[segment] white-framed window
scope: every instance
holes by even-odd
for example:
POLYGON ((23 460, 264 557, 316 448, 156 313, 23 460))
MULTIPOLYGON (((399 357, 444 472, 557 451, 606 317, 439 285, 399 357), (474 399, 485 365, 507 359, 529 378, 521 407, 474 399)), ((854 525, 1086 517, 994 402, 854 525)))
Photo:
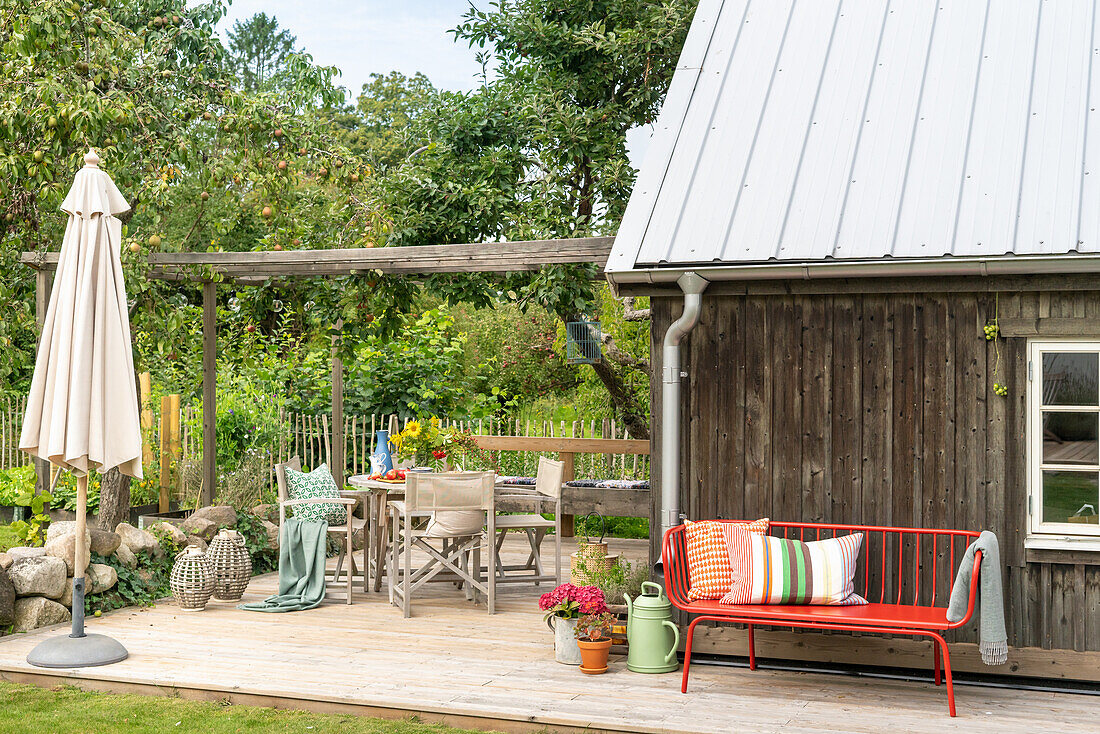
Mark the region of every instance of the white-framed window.
POLYGON ((1068 340, 1034 340, 1029 343, 1028 454, 1030 545, 1086 544, 1096 548, 1100 542, 1100 341, 1068 340))

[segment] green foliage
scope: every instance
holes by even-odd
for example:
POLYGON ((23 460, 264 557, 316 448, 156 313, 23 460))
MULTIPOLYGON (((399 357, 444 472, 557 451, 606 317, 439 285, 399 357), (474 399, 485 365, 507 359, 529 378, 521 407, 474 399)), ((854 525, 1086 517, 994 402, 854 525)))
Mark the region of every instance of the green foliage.
POLYGON ((245 546, 251 559, 253 575, 268 573, 278 569, 278 549, 269 547, 266 529, 262 523, 262 519, 245 510, 238 511, 236 530, 241 533, 245 541, 245 546))
POLYGON ((417 138, 413 123, 436 102, 439 93, 424 74, 418 72, 410 77, 394 70, 387 74, 371 74, 368 82, 364 84, 355 108, 333 116, 333 122, 342 129, 341 140, 349 149, 367 158, 376 169, 383 170, 401 162, 429 141, 417 138))
POLYGON ((11 528, 24 545, 33 546, 42 546, 45 541, 45 531, 50 522, 50 517, 45 512, 45 508, 53 499, 49 491, 43 491, 38 494, 34 494, 33 487, 15 498, 15 505, 27 507, 30 511, 30 517, 26 520, 17 520, 11 523, 11 528))
POLYGON ((92 614, 128 606, 149 606, 170 595, 169 579, 172 567, 181 547, 173 541, 169 535, 159 528, 149 530, 156 538, 163 552, 161 558, 145 552, 136 554, 138 563, 136 569, 131 569, 119 562, 116 556, 103 557, 95 553, 91 554, 90 561, 111 566, 118 573, 118 582, 114 588, 99 594, 86 594, 85 599, 85 614, 92 614))
POLYGON ((0 525, 0 552, 6 551, 12 547, 20 545, 19 539, 14 530, 10 525, 0 525))
POLYGON ((641 592, 641 583, 649 580, 649 572, 644 563, 640 562, 633 564, 621 556, 617 563, 608 568, 602 567, 591 567, 584 558, 578 560, 578 566, 582 572, 587 574, 589 584, 596 586, 603 592, 607 604, 624 604, 626 594, 635 599, 641 592))
POLYGON ((17 498, 33 491, 36 479, 35 467, 31 465, 0 470, 0 506, 12 506, 17 505, 17 498))
POLYGON ((244 89, 251 92, 277 87, 278 78, 293 49, 296 38, 285 29, 280 29, 276 18, 260 11, 247 20, 235 22, 232 29, 227 33, 233 68, 236 72, 244 89))

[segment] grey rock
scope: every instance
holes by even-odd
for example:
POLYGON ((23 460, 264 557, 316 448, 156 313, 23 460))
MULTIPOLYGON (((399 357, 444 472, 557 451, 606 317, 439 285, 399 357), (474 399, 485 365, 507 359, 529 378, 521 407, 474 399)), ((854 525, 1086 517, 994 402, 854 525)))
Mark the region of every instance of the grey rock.
POLYGON ((70 621, 71 615, 70 611, 56 601, 40 596, 31 596, 17 599, 14 606, 13 630, 17 632, 24 632, 70 621))
POLYGON ((58 601, 64 606, 71 609, 72 608, 73 588, 73 577, 66 578, 65 588, 62 595, 58 601))
POLYGON ((8 555, 13 559, 45 556, 46 554, 45 548, 41 547, 14 547, 7 551, 8 555))
POLYGON ((12 624, 14 617, 14 606, 16 599, 16 594, 14 585, 8 575, 6 570, 0 568, 0 628, 12 624))
POLYGON ((183 546, 186 542, 187 536, 180 528, 173 524, 161 521, 149 526, 148 530, 151 532, 155 530, 161 532, 177 545, 183 546))
POLYGON ((198 509, 181 525, 181 529, 188 535, 197 535, 209 542, 220 528, 232 528, 236 526, 237 520, 236 511, 229 505, 205 507, 198 509))
POLYGON ((118 580, 117 572, 113 567, 103 564, 94 563, 89 565, 87 572, 88 593, 93 594, 98 594, 109 590, 115 586, 118 580))
POLYGON ((107 557, 114 553, 121 544, 121 537, 119 534, 97 528, 91 528, 89 531, 91 548, 92 552, 104 557, 107 557))
POLYGON ((0 568, 6 571, 15 560, 9 553, 5 552, 0 552, 0 568))
POLYGON ((63 560, 50 556, 18 558, 7 571, 18 596, 42 596, 57 600, 62 595, 67 574, 66 564, 63 560))
POLYGON ((128 568, 133 569, 137 567, 138 563, 137 559, 133 552, 125 544, 121 544, 116 550, 114 554, 115 558, 123 565, 128 568))
POLYGON ((265 520, 261 522, 265 530, 267 539, 267 544, 268 548, 275 549, 279 549, 279 527, 275 523, 265 520))
POLYGON ((121 538, 121 543, 127 546, 135 555, 144 553, 159 557, 164 554, 154 535, 124 522, 115 527, 115 531, 121 538))
POLYGON ((252 508, 250 512, 254 515, 269 522, 277 522, 278 518, 278 506, 274 504, 261 504, 252 508))
MULTIPOLYGON (((68 575, 75 575, 75 565, 74 556, 76 548, 76 535, 74 531, 63 535, 47 539, 45 547, 47 556, 58 558, 65 562, 68 575)), ((85 567, 86 569, 91 547, 90 536, 86 531, 85 535, 84 556, 85 567)))
POLYGON ((196 535, 191 535, 186 537, 185 546, 195 546, 204 552, 208 549, 208 542, 202 538, 196 535))

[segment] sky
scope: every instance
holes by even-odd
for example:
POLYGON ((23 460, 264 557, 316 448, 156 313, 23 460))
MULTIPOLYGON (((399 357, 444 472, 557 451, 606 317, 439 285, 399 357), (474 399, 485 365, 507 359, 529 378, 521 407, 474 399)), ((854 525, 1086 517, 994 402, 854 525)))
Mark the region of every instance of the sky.
POLYGON ((396 70, 408 75, 422 71, 436 87, 457 91, 471 90, 479 84, 480 65, 476 61, 475 50, 456 42, 448 31, 458 25, 470 3, 465 0, 235 0, 218 29, 224 34, 238 20, 247 19, 259 11, 275 16, 281 25, 297 37, 297 47, 311 54, 317 64, 338 66, 342 72, 339 83, 356 96, 371 73, 396 70))
MULTIPOLYGON (((466 0, 234 0, 218 29, 224 36, 236 20, 244 20, 259 12, 275 16, 281 26, 297 37, 297 49, 307 51, 318 64, 338 67, 342 73, 337 83, 345 87, 354 100, 371 73, 384 73, 394 70, 410 75, 422 71, 437 88, 455 91, 469 91, 479 86, 481 69, 476 59, 476 50, 463 43, 456 43, 450 30, 459 24, 470 3, 466 0)), ((636 129, 627 134, 627 143, 632 164, 638 167, 648 145, 652 129, 636 129)), ((481 7, 488 7, 490 0, 474 0, 481 7)))

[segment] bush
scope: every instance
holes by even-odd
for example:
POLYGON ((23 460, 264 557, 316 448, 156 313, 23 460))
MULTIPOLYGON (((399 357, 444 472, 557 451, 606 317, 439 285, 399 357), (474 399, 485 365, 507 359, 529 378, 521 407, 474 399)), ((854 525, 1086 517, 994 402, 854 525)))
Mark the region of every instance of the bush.
POLYGON ((609 568, 594 568, 590 570, 583 559, 579 561, 579 567, 582 572, 587 573, 590 584, 595 586, 602 591, 608 604, 624 604, 626 594, 634 600, 641 592, 641 583, 649 580, 649 573, 644 563, 631 564, 628 560, 620 558, 618 562, 609 568))

